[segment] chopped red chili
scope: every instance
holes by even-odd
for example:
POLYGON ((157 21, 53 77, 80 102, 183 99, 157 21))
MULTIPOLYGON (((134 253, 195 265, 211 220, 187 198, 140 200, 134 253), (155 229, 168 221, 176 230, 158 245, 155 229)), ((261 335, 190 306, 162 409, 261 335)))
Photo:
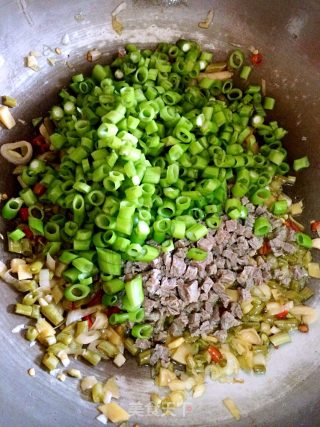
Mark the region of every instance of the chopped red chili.
POLYGON ((288 227, 289 228, 290 228, 294 231, 299 232, 303 230, 297 225, 297 224, 290 220, 286 220, 284 223, 284 225, 288 227))
POLYGON ((39 183, 36 183, 33 187, 33 192, 38 196, 40 196, 44 194, 46 190, 46 188, 43 184, 39 183))
POLYGON ((32 240, 34 236, 32 231, 31 230, 27 225, 23 225, 22 228, 23 232, 24 232, 26 237, 30 240, 32 240))
POLYGON ((31 143, 36 150, 37 151, 40 153, 44 153, 49 150, 49 144, 47 143, 42 135, 39 135, 32 139, 31 143))
POLYGON ((113 307, 108 307, 106 310, 106 312, 108 316, 108 317, 112 315, 112 314, 116 314, 121 312, 121 309, 120 308, 116 306, 111 306, 113 307))
POLYGON ((94 296, 92 298, 87 304, 88 307, 94 306, 100 304, 101 304, 103 293, 103 291, 102 290, 98 290, 94 296))
POLYGON ((223 356, 219 350, 219 349, 214 346, 209 346, 208 351, 211 357, 212 361, 216 363, 220 363, 222 361, 223 357, 223 356))
POLYGON ((288 310, 283 310, 283 311, 277 314, 276 313, 276 317, 279 319, 283 319, 286 318, 289 312, 288 310))
POLYGON ((29 216, 29 212, 27 207, 21 207, 19 211, 19 215, 22 221, 27 221, 29 216))
POLYGON ((311 231, 313 232, 317 232, 320 227, 320 220, 315 221, 311 222, 311 231))
POLYGON ((259 53, 255 53, 251 55, 250 60, 253 65, 257 65, 261 63, 263 58, 262 56, 263 55, 259 53))
POLYGON ((271 247, 269 241, 270 240, 265 239, 263 246, 260 248, 258 250, 259 255, 267 255, 271 253, 271 247))

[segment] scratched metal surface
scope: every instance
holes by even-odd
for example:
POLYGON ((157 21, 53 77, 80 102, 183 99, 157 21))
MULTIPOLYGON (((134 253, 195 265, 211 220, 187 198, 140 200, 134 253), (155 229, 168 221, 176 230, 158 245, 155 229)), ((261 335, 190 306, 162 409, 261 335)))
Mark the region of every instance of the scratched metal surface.
MULTIPOLYGON (((306 207, 304 221, 319 217, 318 185, 320 173, 319 145, 320 109, 319 95, 320 91, 319 78, 320 60, 319 31, 320 9, 318 1, 271 0, 267 2, 250 0, 200 1, 128 1, 126 10, 119 14, 125 29, 120 37, 112 31, 110 13, 120 1, 78 0, 56 1, 0 0, 0 95, 9 94, 19 98, 19 106, 14 111, 14 116, 28 122, 31 118, 42 114, 54 102, 58 90, 75 71, 91 68, 84 58, 89 48, 96 47, 104 52, 103 60, 107 61, 111 53, 127 42, 150 44, 189 36, 199 41, 203 46, 217 51, 217 58, 236 44, 245 49, 252 45, 259 48, 264 55, 264 62, 252 76, 258 83, 263 76, 267 81, 268 93, 277 97, 276 117, 290 131, 286 141, 291 159, 306 152, 311 157, 311 168, 299 175, 299 183, 294 192, 297 199, 303 197, 306 207), (40 71, 36 73, 24 67, 23 59, 31 49, 41 52, 40 71), (200 30, 197 25, 211 7, 214 11, 214 20, 209 30, 200 30), (61 43, 66 33, 71 40, 66 46, 61 43), (53 58, 57 61, 54 67, 49 66, 47 58, 53 58), (58 56, 52 51, 56 47, 62 48, 62 55, 58 56)), ((291 345, 272 353, 267 374, 262 377, 244 376, 245 384, 223 384, 208 382, 206 394, 198 400, 190 401, 172 417, 153 416, 147 393, 154 388, 147 369, 137 369, 133 360, 122 369, 118 370, 111 364, 104 364, 94 369, 76 362, 84 374, 93 374, 102 379, 114 373, 120 380, 122 398, 119 402, 133 414, 132 420, 142 426, 280 426, 320 426, 320 383, 318 378, 320 342, 318 338, 319 328, 317 323, 308 335, 295 335, 291 345), (242 419, 237 424, 221 403, 224 397, 231 397, 241 409, 242 419)), ((11 330, 25 320, 10 313, 17 294, 6 285, 1 283, 0 317, 1 321, 0 340, 0 427, 77 426, 99 425, 95 406, 80 393, 77 381, 70 378, 62 384, 41 369, 39 362, 41 351, 37 346, 30 349, 22 334, 12 334, 11 330), (27 370, 33 366, 36 370, 36 378, 28 377, 27 370)), ((27 137, 31 131, 30 126, 19 123, 11 132, 0 129, 0 143, 27 137)), ((14 187, 8 164, 1 163, 0 191, 12 192, 14 187)), ((312 304, 317 307, 319 292, 312 304)), ((2 249, 2 259, 8 257, 2 249)), ((0 231, 5 229, 2 223, 0 231)))

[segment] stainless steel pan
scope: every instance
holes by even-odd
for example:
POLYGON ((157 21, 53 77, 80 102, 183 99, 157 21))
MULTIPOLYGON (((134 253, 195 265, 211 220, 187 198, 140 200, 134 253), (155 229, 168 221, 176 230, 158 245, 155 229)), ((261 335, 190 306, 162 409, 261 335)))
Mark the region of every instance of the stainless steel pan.
MULTIPOLYGON (((262 77, 267 80, 267 92, 278 99, 274 114, 289 131, 286 142, 291 158, 307 153, 311 159, 311 168, 301 173, 295 191, 297 199, 303 198, 306 206, 304 221, 320 217, 319 176, 320 85, 319 81, 320 59, 319 31, 320 5, 318 0, 301 1, 297 0, 243 0, 205 1, 199 0, 127 1, 127 7, 119 16, 124 25, 123 35, 117 35, 111 28, 111 11, 121 2, 112 0, 0 0, 0 95, 11 95, 18 98, 20 106, 14 109, 14 116, 28 122, 32 118, 43 114, 56 98, 57 91, 74 72, 70 67, 80 71, 91 68, 85 59, 88 49, 95 47, 104 52, 103 60, 107 62, 111 53, 127 42, 149 45, 165 40, 172 41, 181 37, 197 39, 204 47, 217 51, 216 57, 238 45, 245 50, 252 45, 263 53, 263 64, 256 68, 253 77, 258 83, 262 77), (39 73, 25 68, 23 58, 33 50, 41 52, 39 73), (204 19, 209 9, 214 11, 213 23, 208 30, 200 30, 198 22, 204 19), (58 59, 53 68, 47 62, 48 57, 58 59), (71 41, 66 46, 61 41, 67 33, 71 41), (62 55, 58 56, 49 49, 62 48, 62 55)), ((272 353, 266 376, 242 376, 245 380, 244 384, 230 384, 208 383, 206 395, 190 402, 170 418, 153 415, 147 393, 154 388, 147 369, 137 369, 133 360, 120 370, 109 364, 103 364, 95 369, 80 364, 82 372, 104 378, 112 373, 118 376, 121 386, 122 404, 134 415, 132 420, 143 426, 229 426, 237 424, 222 405, 222 398, 232 397, 241 410, 242 416, 239 426, 320 426, 319 327, 316 323, 308 335, 296 334, 291 345, 272 353)), ((61 383, 41 369, 39 363, 40 350, 36 347, 30 348, 20 334, 12 334, 11 329, 25 320, 9 312, 17 294, 6 285, 1 283, 0 374, 0 425, 4 427, 77 426, 98 425, 95 406, 80 395, 76 380, 70 379, 61 383), (30 367, 35 367, 36 375, 33 379, 26 373, 30 367)), ((15 141, 31 133, 29 125, 20 122, 12 131, 0 130, 0 143, 15 141)), ((8 165, 1 161, 1 191, 13 192, 13 181, 8 165)), ((6 259, 7 255, 1 248, 1 257, 6 259)), ((312 305, 317 305, 319 292, 312 305)))

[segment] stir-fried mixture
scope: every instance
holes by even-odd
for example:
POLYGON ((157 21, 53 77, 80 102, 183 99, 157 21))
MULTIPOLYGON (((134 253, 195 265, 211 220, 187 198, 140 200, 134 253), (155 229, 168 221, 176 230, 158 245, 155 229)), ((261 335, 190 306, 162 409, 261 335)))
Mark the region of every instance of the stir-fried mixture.
MULTIPOLYGON (((274 121, 268 121, 266 113, 274 108, 275 99, 265 95, 266 87, 247 82, 252 69, 241 50, 233 51, 226 62, 214 62, 213 53, 204 51, 193 41, 179 40, 176 44, 160 43, 154 51, 128 45, 110 65, 94 65, 91 76, 74 75, 70 86, 60 91, 61 104, 52 107, 48 117, 33 122, 39 134, 30 142, 24 141, 1 145, 1 155, 18 166, 13 170, 22 188, 17 196, 4 202, 2 217, 10 222, 8 250, 23 257, 12 259, 9 270, 2 262, 0 276, 23 294, 14 311, 35 320, 25 333, 28 341, 42 343, 44 350, 42 364, 63 382, 71 356, 81 357, 95 366, 103 359, 111 359, 120 368, 130 354, 136 357, 139 365, 149 365, 157 385, 167 388, 167 395, 151 395, 152 403, 166 413, 182 404, 190 391, 195 398, 202 395, 207 374, 217 381, 233 380, 240 369, 265 374, 269 349, 292 341, 290 331, 307 332, 315 317, 315 310, 304 304, 314 293, 307 285, 308 276, 320 277, 319 264, 312 262, 310 248, 319 246, 318 239, 312 240, 293 217, 302 213, 302 202, 294 203, 283 191, 283 186, 295 184, 295 176, 287 176, 291 168, 286 161, 287 153, 281 142, 287 132, 274 121), (234 85, 234 73, 242 80, 239 88, 234 85)), ((112 377, 103 385, 92 376, 82 379, 81 389, 90 391, 94 402, 100 404, 100 421, 125 422, 130 415, 112 400, 119 397, 118 386, 112 377)), ((0 121, 9 125, 13 100, 0 114, 0 121)), ((306 156, 295 160, 293 168, 296 172, 310 165, 306 156)), ((239 411, 229 398, 224 404, 239 417, 239 411)), ((81 378, 80 370, 68 369, 66 374, 81 378)))

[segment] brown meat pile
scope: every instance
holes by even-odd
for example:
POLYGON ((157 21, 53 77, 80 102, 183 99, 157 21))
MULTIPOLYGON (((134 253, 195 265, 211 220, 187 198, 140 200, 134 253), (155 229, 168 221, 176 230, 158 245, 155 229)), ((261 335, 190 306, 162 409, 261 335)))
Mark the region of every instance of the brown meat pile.
MULTIPOLYGON (((127 263, 125 273, 130 274, 142 273, 145 291, 144 307, 146 314, 146 320, 154 326, 153 343, 163 343, 168 335, 179 336, 187 329, 192 335, 214 334, 221 342, 226 339, 228 329, 241 323, 242 311, 239 303, 231 302, 226 292, 227 288, 237 289, 240 296, 240 302, 248 298, 251 286, 263 284, 272 279, 280 281, 284 286, 288 286, 292 279, 300 279, 307 276, 307 272, 301 267, 278 267, 277 257, 293 253, 297 250, 293 231, 282 224, 282 220, 274 217, 263 207, 255 207, 245 198, 241 201, 247 206, 249 214, 244 223, 224 217, 219 230, 210 230, 207 236, 194 244, 186 240, 175 241, 175 248, 172 252, 162 254, 150 264, 142 263, 127 263), (266 259, 257 253, 264 243, 264 239, 253 235, 253 226, 255 219, 260 216, 268 217, 272 225, 272 237, 269 242, 273 255, 266 259), (192 245, 208 251, 207 260, 200 262, 187 259, 186 252, 192 245)), ((138 341, 137 344, 144 348, 150 347, 151 343, 138 341)))

